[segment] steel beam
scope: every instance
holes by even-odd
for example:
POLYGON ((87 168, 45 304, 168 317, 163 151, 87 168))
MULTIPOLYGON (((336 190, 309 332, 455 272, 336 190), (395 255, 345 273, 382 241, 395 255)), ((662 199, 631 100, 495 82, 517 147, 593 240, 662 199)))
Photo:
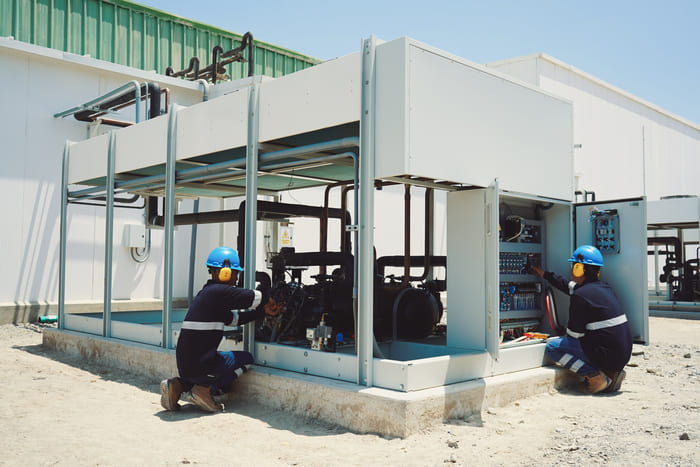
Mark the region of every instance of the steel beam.
POLYGON ((177 116, 180 106, 174 104, 169 112, 168 121, 167 148, 166 159, 165 190, 164 227, 164 275, 162 333, 162 346, 167 349, 172 348, 172 324, 173 258, 175 194, 175 181, 177 129, 177 116))
POLYGON ((356 215, 359 224, 358 311, 357 316, 358 320, 357 341, 358 384, 373 387, 373 300, 374 292, 373 275, 374 257, 373 250, 375 161, 374 145, 375 77, 374 72, 376 40, 375 36, 371 36, 363 41, 362 54, 362 76, 361 99, 359 174, 359 211, 356 215))
MULTIPOLYGON (((246 159, 246 200, 245 225, 244 282, 245 288, 255 289, 256 255, 257 200, 259 150, 259 83, 254 83, 249 89, 248 125, 246 159)), ((255 349, 255 336, 253 322, 244 326, 244 350, 253 353, 255 349)))

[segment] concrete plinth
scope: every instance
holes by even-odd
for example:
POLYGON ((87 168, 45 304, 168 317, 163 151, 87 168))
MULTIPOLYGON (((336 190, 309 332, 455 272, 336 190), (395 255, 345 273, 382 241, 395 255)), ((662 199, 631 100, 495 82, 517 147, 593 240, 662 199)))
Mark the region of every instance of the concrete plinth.
MULTIPOLYGON (((567 384, 570 380, 568 373, 549 367, 540 368, 418 391, 402 392, 366 387, 329 379, 259 366, 254 366, 253 370, 246 373, 235 384, 235 397, 259 403, 277 410, 284 410, 342 426, 357 432, 405 437, 447 419, 464 418, 490 407, 496 407, 567 384)), ((159 380, 177 375, 174 351, 141 344, 62 330, 45 329, 42 342, 48 347, 85 358, 95 362, 123 369, 159 380)))

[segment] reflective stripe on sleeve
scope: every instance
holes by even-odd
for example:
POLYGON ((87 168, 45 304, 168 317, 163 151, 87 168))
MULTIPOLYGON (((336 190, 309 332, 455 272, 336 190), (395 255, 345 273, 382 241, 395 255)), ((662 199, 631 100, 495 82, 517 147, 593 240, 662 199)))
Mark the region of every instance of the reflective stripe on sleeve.
POLYGON ((622 314, 613 318, 597 322, 593 322, 586 324, 586 330, 597 330, 616 326, 627 322, 626 315, 622 314))
POLYGON ((260 291, 256 290, 254 290, 255 297, 253 303, 252 302, 251 308, 255 308, 261 304, 262 298, 262 294, 260 291))
POLYGON ((575 288, 577 284, 573 281, 571 281, 568 283, 569 295, 572 295, 575 288))
POLYGON ((220 322, 205 322, 187 321, 183 321, 181 329, 198 330, 204 331, 213 330, 224 330, 224 323, 220 322))
POLYGON ((584 336, 586 334, 573 331, 571 329, 567 328, 567 335, 568 335, 574 338, 578 339, 584 336))

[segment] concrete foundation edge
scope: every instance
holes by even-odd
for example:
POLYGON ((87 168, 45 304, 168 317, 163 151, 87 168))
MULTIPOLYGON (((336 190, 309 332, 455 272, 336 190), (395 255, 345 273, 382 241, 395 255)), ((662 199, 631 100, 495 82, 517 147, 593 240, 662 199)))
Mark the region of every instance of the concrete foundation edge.
MULTIPOLYGON (((233 398, 248 401, 254 401, 275 410, 283 410, 347 428, 359 433, 377 433, 390 436, 407 437, 443 420, 465 418, 491 407, 496 407, 568 384, 571 379, 568 373, 551 367, 544 367, 439 387, 406 393, 376 388, 369 388, 345 382, 264 367, 255 366, 235 383, 233 398)), ((152 378, 156 381, 177 375, 174 351, 146 345, 55 329, 44 329, 43 344, 48 347, 69 354, 152 378)))

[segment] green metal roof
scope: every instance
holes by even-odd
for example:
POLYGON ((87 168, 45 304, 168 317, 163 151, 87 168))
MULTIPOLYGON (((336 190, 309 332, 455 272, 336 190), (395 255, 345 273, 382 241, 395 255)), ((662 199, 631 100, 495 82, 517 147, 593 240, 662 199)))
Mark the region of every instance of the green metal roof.
MULTIPOLYGON (((204 24, 125 0, 0 0, 0 37, 11 36, 17 40, 146 70, 154 70, 163 75, 169 65, 177 72, 187 67, 192 56, 198 57, 202 68, 210 64, 212 49, 218 44, 226 51, 240 46, 242 35, 204 24)), ((254 50, 254 74, 277 77, 309 67, 321 61, 256 39, 254 50)), ((247 64, 241 63, 227 64, 227 72, 232 80, 247 76, 247 64)))

